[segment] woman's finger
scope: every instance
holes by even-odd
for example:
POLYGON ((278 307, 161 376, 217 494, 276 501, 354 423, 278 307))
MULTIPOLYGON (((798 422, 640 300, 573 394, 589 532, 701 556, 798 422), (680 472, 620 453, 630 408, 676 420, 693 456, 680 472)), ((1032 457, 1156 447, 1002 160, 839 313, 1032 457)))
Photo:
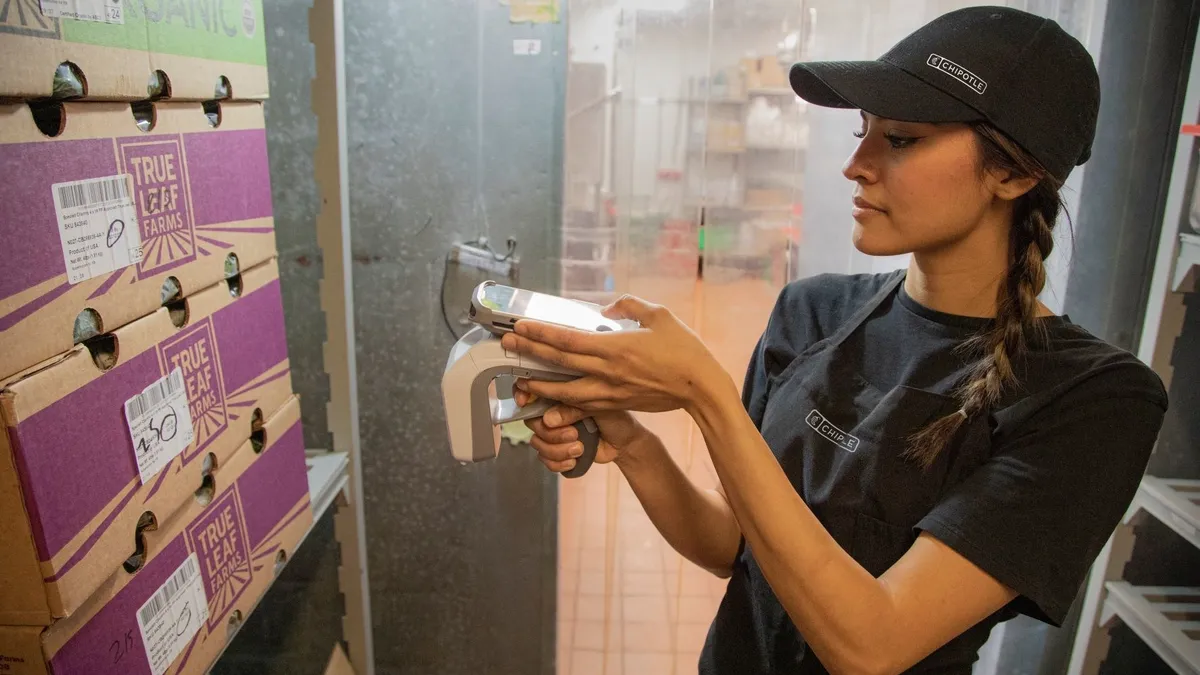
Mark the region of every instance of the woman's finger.
POLYGON ((516 335, 550 346, 560 351, 580 355, 605 356, 611 352, 610 340, 606 339, 614 336, 601 333, 581 330, 553 324, 526 319, 518 321, 514 328, 516 335))
POLYGON ((583 446, 581 442, 577 441, 566 443, 553 443, 535 435, 530 441, 542 461, 563 462, 575 459, 583 454, 583 446))
POLYGON ((631 319, 640 323, 643 327, 650 328, 664 307, 646 301, 640 298, 627 294, 602 310, 603 315, 611 319, 631 319))
POLYGON ((572 459, 560 462, 556 462, 542 459, 542 463, 551 471, 557 473, 563 473, 574 468, 576 464, 576 460, 572 459))
POLYGON ((570 370, 588 374, 610 371, 612 367, 604 359, 594 356, 567 351, 563 351, 543 342, 527 337, 509 333, 502 338, 502 344, 505 350, 511 351, 530 356, 541 361, 570 370))
POLYGON ((582 410, 570 406, 562 405, 556 405, 545 413, 542 419, 547 426, 553 428, 572 428, 572 425, 589 415, 582 410))
POLYGON ((538 380, 532 380, 522 384, 525 390, 541 397, 548 398, 584 411, 615 410, 614 400, 618 392, 613 386, 595 377, 586 376, 569 382, 554 382, 538 380))
POLYGON ((578 431, 572 426, 550 426, 541 418, 526 420, 526 426, 533 431, 536 436, 548 442, 556 444, 573 442, 578 440, 578 431))

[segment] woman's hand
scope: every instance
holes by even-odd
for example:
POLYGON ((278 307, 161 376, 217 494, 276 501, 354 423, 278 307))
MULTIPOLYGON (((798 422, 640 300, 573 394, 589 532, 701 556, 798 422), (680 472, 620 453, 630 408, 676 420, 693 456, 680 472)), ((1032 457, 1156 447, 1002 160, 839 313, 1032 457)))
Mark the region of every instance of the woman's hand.
POLYGON ((582 373, 582 377, 569 382, 517 381, 525 391, 563 403, 586 412, 621 410, 660 412, 683 408, 691 412, 707 391, 717 389, 728 376, 695 333, 665 308, 628 295, 603 310, 606 317, 614 319, 634 319, 642 325, 641 329, 616 332, 589 332, 531 320, 518 320, 514 332, 502 337, 504 348, 582 373))
MULTIPOLYGON (((550 470, 559 473, 572 470, 583 450, 577 430, 573 425, 584 417, 593 417, 599 429, 600 440, 594 463, 601 464, 615 461, 650 432, 629 413, 624 411, 590 414, 569 406, 559 404, 547 411, 543 417, 527 420, 526 424, 535 434, 531 442, 541 462, 550 470)), ((532 395, 518 390, 513 392, 515 402, 522 407, 531 401, 532 395)))

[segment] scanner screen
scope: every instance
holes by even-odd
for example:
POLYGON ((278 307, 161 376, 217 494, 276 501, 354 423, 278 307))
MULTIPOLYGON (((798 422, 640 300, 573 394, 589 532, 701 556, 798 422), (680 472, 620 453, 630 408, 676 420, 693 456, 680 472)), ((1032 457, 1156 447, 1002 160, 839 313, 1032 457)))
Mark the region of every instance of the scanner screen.
POLYGON ((485 288, 481 300, 484 305, 501 312, 535 320, 562 325, 589 331, 622 331, 622 325, 603 316, 599 305, 500 285, 492 285, 485 288))
POLYGON ((622 328, 618 323, 603 316, 598 307, 555 296, 532 293, 523 315, 528 318, 540 321, 559 324, 587 331, 606 330, 618 331, 622 328))

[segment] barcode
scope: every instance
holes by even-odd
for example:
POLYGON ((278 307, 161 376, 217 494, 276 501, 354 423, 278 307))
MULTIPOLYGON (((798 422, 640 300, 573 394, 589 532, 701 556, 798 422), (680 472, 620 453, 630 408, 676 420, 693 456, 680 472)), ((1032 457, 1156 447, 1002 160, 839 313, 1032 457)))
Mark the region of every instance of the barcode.
POLYGON ((58 193, 60 204, 60 208, 65 209, 104 203, 120 199, 126 200, 130 199, 127 179, 123 175, 115 177, 96 180, 91 182, 62 185, 58 187, 58 193))
POLYGON ((143 625, 148 625, 151 620, 162 611, 178 592, 183 585, 192 581, 199 572, 195 557, 189 556, 184 563, 140 610, 140 618, 143 625))
POLYGON ((129 400, 126 406, 127 417, 131 422, 152 409, 167 397, 183 389, 182 371, 177 368, 170 373, 165 379, 161 380, 142 393, 129 400))

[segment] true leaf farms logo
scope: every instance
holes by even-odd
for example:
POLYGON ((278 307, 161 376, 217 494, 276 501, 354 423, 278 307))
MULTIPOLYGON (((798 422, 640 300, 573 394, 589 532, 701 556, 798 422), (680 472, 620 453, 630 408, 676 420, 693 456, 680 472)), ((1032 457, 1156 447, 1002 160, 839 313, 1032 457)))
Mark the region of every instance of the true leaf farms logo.
POLYGON ((182 157, 180 137, 167 136, 151 141, 139 139, 119 142, 124 171, 133 176, 135 201, 139 228, 143 246, 143 258, 138 267, 139 278, 146 278, 179 266, 196 258, 194 227, 189 200, 186 167, 182 157))
POLYGON ((223 378, 217 346, 210 319, 206 319, 160 344, 160 365, 165 373, 179 367, 182 373, 195 435, 195 439, 191 450, 185 450, 184 459, 185 463, 197 456, 228 424, 223 378))
POLYGON ((211 505, 188 527, 187 536, 190 547, 197 555, 209 603, 209 626, 210 630, 219 624, 252 580, 253 574, 250 557, 250 551, 239 493, 235 484, 225 495, 211 505))

